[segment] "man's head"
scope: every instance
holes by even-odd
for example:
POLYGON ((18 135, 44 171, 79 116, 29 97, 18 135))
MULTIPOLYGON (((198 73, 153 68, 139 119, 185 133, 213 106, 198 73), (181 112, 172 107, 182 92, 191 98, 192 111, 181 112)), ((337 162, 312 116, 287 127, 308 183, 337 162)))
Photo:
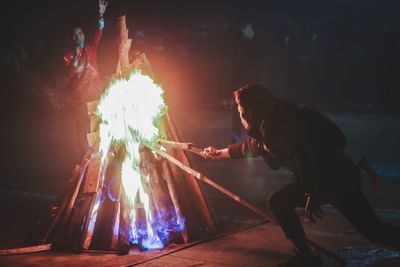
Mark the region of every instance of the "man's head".
POLYGON ((234 94, 235 101, 238 106, 238 110, 240 115, 243 126, 247 130, 257 121, 262 118, 264 118, 271 114, 273 110, 273 98, 271 94, 267 88, 260 84, 254 83, 252 84, 248 84, 235 91, 234 94))
POLYGON ((85 36, 82 30, 82 28, 78 27, 74 29, 74 32, 73 39, 76 47, 80 47, 82 48, 84 46, 85 36))

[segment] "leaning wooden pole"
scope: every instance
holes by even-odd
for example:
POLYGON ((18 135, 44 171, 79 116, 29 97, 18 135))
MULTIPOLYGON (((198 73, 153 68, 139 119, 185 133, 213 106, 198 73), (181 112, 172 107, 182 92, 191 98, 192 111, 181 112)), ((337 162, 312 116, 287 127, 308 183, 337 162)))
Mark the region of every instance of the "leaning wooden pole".
MULTIPOLYGON (((210 179, 206 176, 184 164, 177 159, 165 152, 159 149, 152 147, 148 147, 156 153, 162 157, 173 163, 182 169, 195 177, 199 180, 203 181, 236 201, 237 202, 246 207, 265 219, 267 222, 271 221, 270 216, 265 212, 246 201, 238 196, 227 189, 216 183, 210 179)), ((337 261, 343 266, 347 264, 347 262, 338 256, 309 239, 307 239, 310 245, 322 253, 337 261)))
POLYGON ((126 16, 124 15, 119 17, 118 16, 117 27, 118 25, 119 35, 119 40, 118 51, 119 59, 117 67, 116 74, 118 76, 126 77, 131 69, 131 66, 129 60, 129 53, 131 46, 132 40, 128 38, 128 30, 126 26, 126 16))
MULTIPOLYGON (((210 210, 209 205, 204 197, 199 184, 198 183, 195 178, 194 178, 189 175, 186 180, 186 183, 192 190, 189 195, 189 198, 192 197, 192 201, 198 205, 193 206, 198 213, 202 214, 201 218, 202 218, 204 224, 207 225, 208 231, 211 233, 217 233, 217 226, 214 220, 212 213, 210 210)), ((168 127, 169 132, 172 138, 177 141, 183 139, 178 132, 178 130, 175 126, 171 117, 167 113, 165 117, 168 127)), ((177 149, 179 150, 175 150, 176 155, 181 162, 189 167, 193 164, 193 160, 186 155, 183 150, 177 149)))
POLYGON ((148 147, 159 155, 164 158, 173 163, 183 170, 185 171, 199 180, 204 182, 208 184, 224 194, 228 196, 244 206, 248 208, 257 214, 266 219, 268 223, 270 220, 269 216, 265 212, 251 204, 237 195, 213 181, 206 176, 184 164, 177 159, 167 153, 163 151, 153 147, 148 147))

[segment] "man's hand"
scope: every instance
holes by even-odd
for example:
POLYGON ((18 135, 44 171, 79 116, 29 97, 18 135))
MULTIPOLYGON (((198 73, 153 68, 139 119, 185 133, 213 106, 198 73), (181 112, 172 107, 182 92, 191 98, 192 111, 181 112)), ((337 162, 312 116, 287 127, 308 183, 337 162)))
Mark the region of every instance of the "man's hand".
POLYGON ((322 218, 321 214, 323 214, 323 212, 320 205, 320 201, 319 197, 317 193, 306 193, 305 195, 306 199, 306 203, 305 208, 306 215, 314 224, 316 221, 316 217, 318 218, 322 218))
POLYGON ((206 159, 217 159, 226 158, 230 158, 227 148, 222 149, 218 149, 214 147, 210 146, 201 151, 201 153, 202 157, 206 159))
POLYGON ((201 152, 201 156, 202 154, 203 158, 208 159, 214 159, 218 158, 219 154, 220 154, 219 150, 214 147, 210 146, 206 148, 201 152))
POLYGON ((99 0, 99 17, 103 17, 104 13, 105 13, 107 5, 108 5, 108 2, 104 0, 99 0))

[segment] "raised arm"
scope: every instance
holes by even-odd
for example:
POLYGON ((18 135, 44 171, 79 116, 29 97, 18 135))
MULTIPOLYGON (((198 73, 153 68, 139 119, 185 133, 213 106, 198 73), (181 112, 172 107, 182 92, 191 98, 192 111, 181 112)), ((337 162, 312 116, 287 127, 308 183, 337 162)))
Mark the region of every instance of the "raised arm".
POLYGON ((103 31, 104 25, 105 27, 105 22, 103 16, 106 10, 106 8, 108 4, 108 2, 104 0, 99 0, 99 13, 98 28, 92 42, 93 42, 93 45, 97 47, 101 39, 103 31))
POLYGON ((102 18, 106 10, 106 8, 108 4, 108 2, 104 0, 99 0, 99 17, 102 18))

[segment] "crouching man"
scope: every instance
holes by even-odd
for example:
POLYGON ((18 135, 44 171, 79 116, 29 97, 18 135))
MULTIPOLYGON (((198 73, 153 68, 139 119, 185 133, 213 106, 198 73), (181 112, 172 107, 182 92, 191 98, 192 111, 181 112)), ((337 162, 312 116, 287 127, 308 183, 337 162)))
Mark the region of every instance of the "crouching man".
POLYGON ((307 217, 313 222, 320 217, 322 212, 320 205, 330 203, 365 237, 372 242, 395 247, 400 247, 400 228, 383 222, 378 218, 373 209, 361 190, 361 179, 358 166, 342 153, 346 145, 346 138, 340 129, 328 118, 317 112, 305 107, 299 107, 294 104, 272 96, 268 89, 259 84, 249 84, 233 92, 243 126, 251 138, 240 143, 231 144, 227 148, 219 149, 208 147, 202 153, 205 158, 215 159, 224 158, 242 158, 262 156, 271 169, 277 169, 283 167, 292 173, 293 181, 272 193, 269 197, 268 204, 271 213, 286 235, 294 244, 298 253, 279 266, 285 267, 308 266, 308 267, 321 266, 321 257, 313 252, 305 236, 305 232, 295 211, 295 207, 305 207, 307 217))

